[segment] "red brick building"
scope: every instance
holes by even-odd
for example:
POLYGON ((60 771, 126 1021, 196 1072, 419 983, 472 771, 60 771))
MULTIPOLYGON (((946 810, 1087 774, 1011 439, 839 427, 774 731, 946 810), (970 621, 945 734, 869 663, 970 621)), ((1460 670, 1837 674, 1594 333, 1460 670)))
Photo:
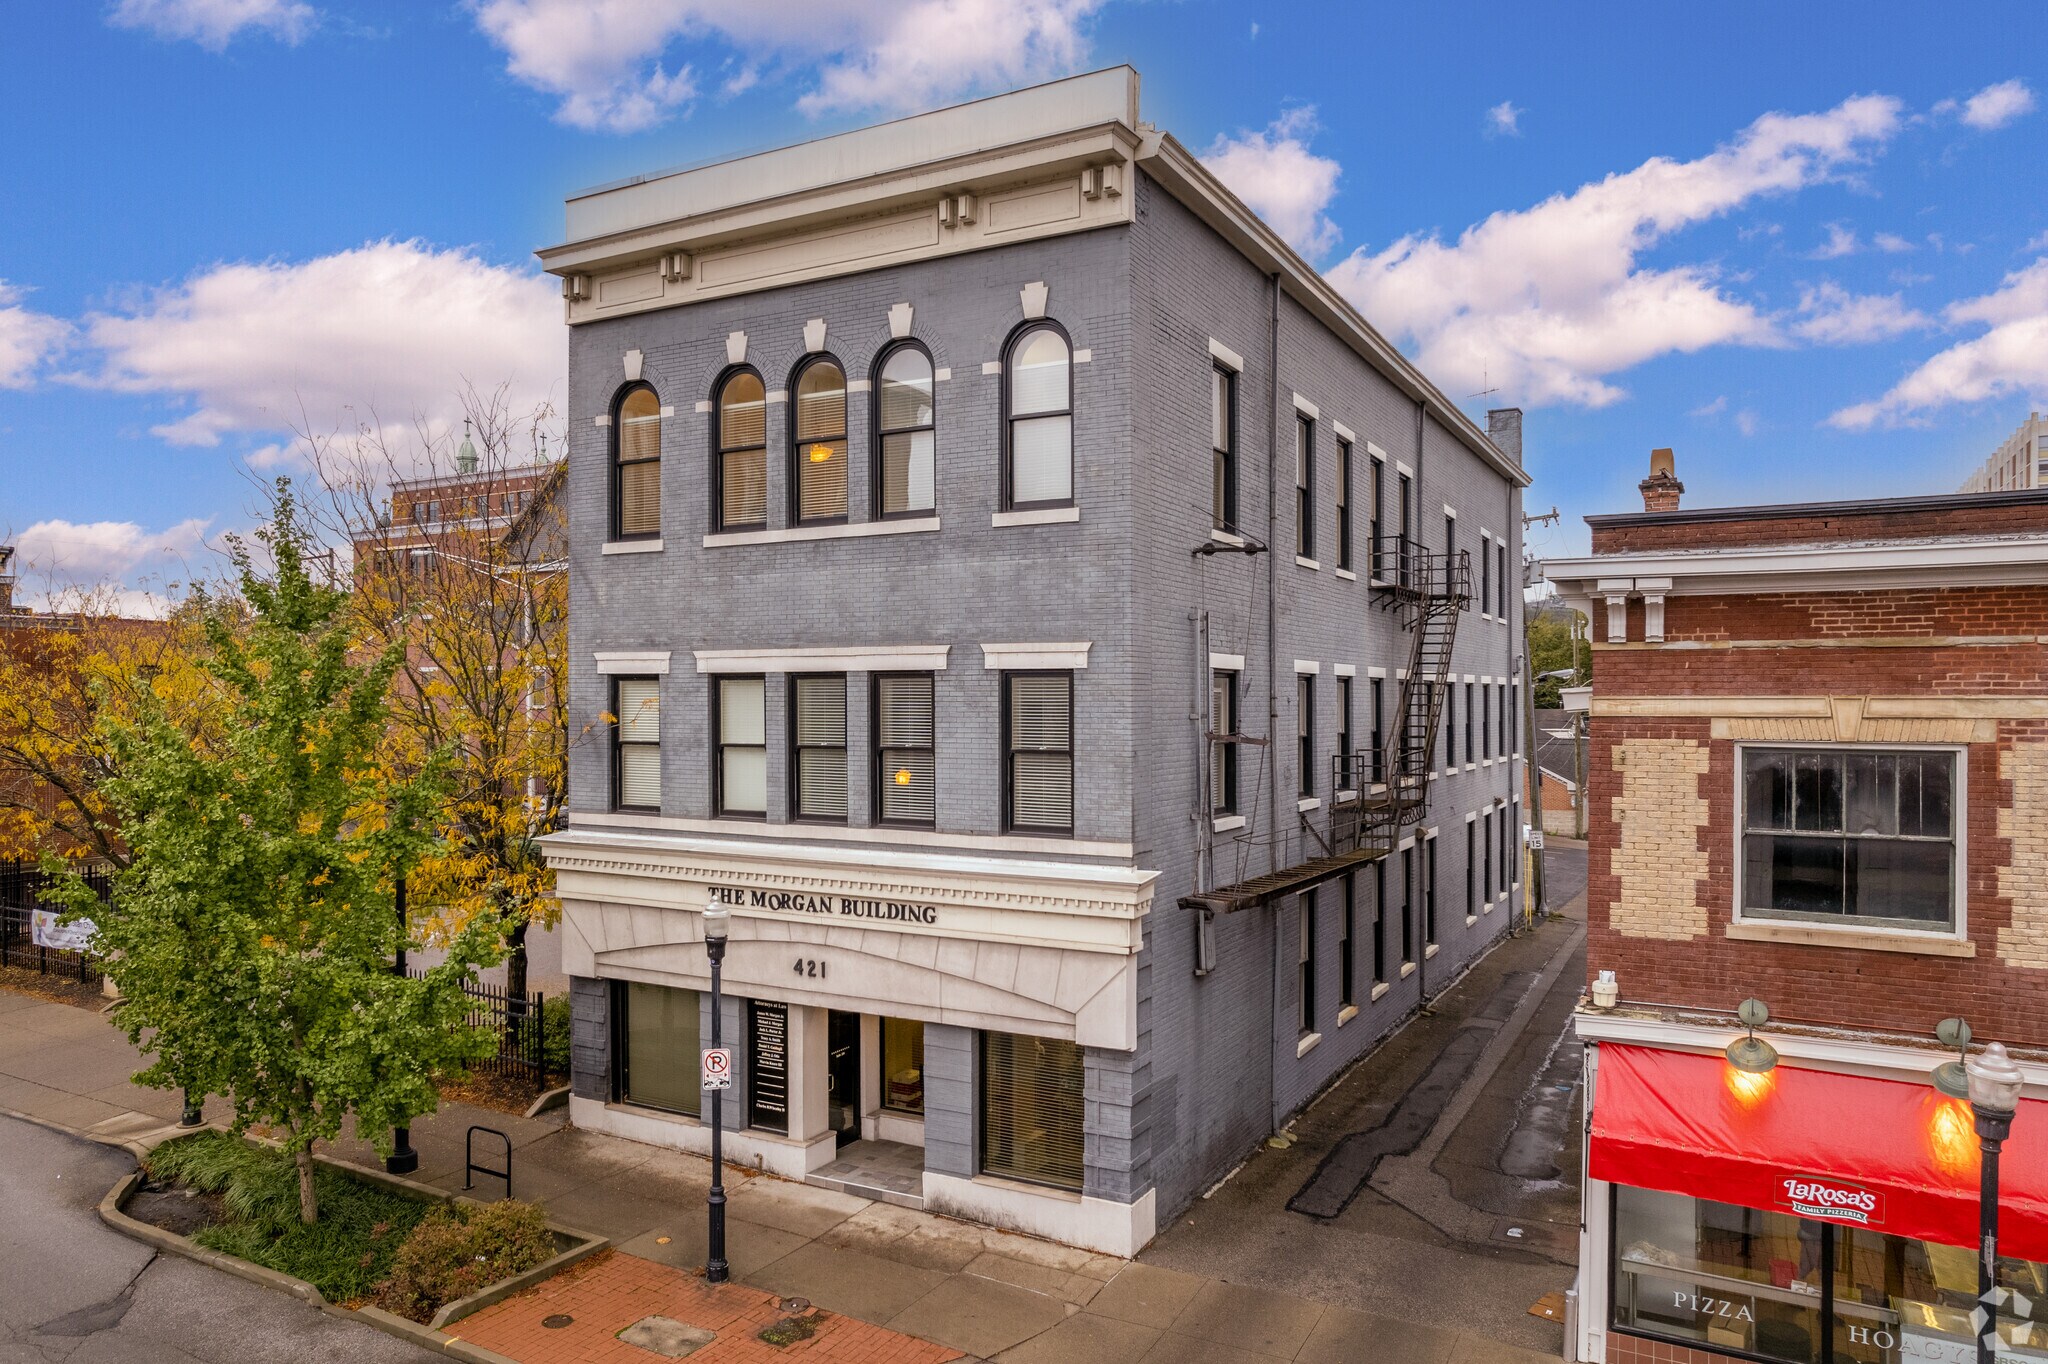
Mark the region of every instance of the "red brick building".
POLYGON ((1933 1088, 1929 1071, 1956 1054, 1935 1039, 1942 1019, 1963 1018, 1978 1042, 2003 1041, 2028 1078, 2003 1165, 2001 1282, 2016 1291, 2000 1314, 2001 1357, 2048 1357, 2048 1035, 2048 492, 2031 492, 1688 510, 1668 452, 1658 452, 1639 513, 1590 517, 1592 554, 1545 566, 1561 595, 1593 620, 1598 660, 1589 734, 1588 996, 1575 1021, 1587 1047, 1588 1153, 1575 1357, 1618 1364, 1735 1358, 1868 1363, 1974 1359, 1978 1155, 1968 1105, 1933 1088), (1755 1035, 1776 1050, 1775 1067, 1740 1070, 1723 1051, 1746 1034, 1737 1009, 1752 997, 1769 1008, 1755 1035))

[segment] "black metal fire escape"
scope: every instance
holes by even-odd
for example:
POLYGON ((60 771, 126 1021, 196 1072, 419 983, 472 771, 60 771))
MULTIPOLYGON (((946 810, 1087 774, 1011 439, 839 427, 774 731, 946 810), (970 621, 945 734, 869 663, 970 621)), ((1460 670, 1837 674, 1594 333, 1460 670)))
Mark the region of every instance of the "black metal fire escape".
POLYGON ((1412 539, 1389 535, 1373 544, 1373 589, 1380 608, 1390 610, 1411 635, 1408 664, 1400 680, 1390 729, 1383 736, 1383 751, 1333 755, 1332 793, 1345 794, 1321 811, 1300 813, 1294 826, 1235 838, 1233 854, 1215 856, 1218 880, 1228 873, 1230 882, 1181 898, 1183 907, 1224 913, 1251 908, 1310 888, 1365 863, 1390 855, 1405 829, 1427 818, 1430 775, 1458 621, 1470 594, 1469 552, 1439 553, 1412 539))

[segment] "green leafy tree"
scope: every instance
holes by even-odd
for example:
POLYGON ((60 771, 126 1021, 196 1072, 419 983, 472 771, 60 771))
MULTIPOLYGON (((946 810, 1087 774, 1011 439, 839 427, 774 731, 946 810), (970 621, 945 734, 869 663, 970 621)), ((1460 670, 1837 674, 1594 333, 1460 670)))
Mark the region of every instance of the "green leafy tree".
POLYGON ((219 1094, 232 1102, 237 1132, 259 1123, 282 1141, 297 1166, 301 1220, 317 1221, 312 1150, 336 1137, 348 1117, 377 1138, 436 1106, 435 1079, 489 1053, 494 1039, 466 1022, 465 976, 491 949, 485 933, 458 934, 445 961, 414 980, 391 974, 400 939, 394 885, 406 869, 438 850, 433 833, 446 764, 435 758, 403 778, 379 767, 397 648, 364 662, 352 657, 349 594, 314 582, 305 569, 305 536, 288 486, 281 486, 272 523, 255 534, 262 551, 231 539, 241 598, 205 603, 207 706, 179 713, 146 701, 130 719, 110 721, 104 738, 118 759, 105 790, 132 853, 106 907, 74 876, 64 891, 69 907, 97 923, 96 944, 125 1000, 119 1022, 151 1062, 136 1082, 219 1094))
POLYGON ((1572 626, 1577 613, 1560 605, 1549 605, 1529 612, 1526 630, 1531 671, 1538 679, 1534 685, 1533 702, 1535 709, 1555 709, 1561 706, 1560 687, 1569 684, 1558 679, 1540 677, 1545 672, 1577 668, 1577 681, 1582 684, 1591 680, 1592 652, 1582 627, 1575 645, 1572 626))

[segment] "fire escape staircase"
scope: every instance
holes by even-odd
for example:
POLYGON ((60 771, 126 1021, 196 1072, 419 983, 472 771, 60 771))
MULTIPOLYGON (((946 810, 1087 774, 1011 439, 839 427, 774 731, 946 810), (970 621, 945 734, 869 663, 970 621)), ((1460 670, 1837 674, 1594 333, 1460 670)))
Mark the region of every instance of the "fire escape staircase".
MULTIPOLYGON (((1373 545, 1373 590, 1380 609, 1390 610, 1410 637, 1408 664, 1399 686, 1391 728, 1383 737, 1384 752, 1333 755, 1331 791, 1348 795, 1332 801, 1319 820, 1301 812, 1294 826, 1235 838, 1228 853, 1219 848, 1213 860, 1217 879, 1230 874, 1230 882, 1181 898, 1182 907, 1222 913, 1248 909, 1303 891, 1393 852, 1405 828, 1423 822, 1428 812, 1430 775, 1459 618, 1470 596, 1469 554, 1433 552, 1415 540, 1389 535, 1373 545)), ((1211 742, 1229 742, 1229 736, 1211 736, 1211 742)))

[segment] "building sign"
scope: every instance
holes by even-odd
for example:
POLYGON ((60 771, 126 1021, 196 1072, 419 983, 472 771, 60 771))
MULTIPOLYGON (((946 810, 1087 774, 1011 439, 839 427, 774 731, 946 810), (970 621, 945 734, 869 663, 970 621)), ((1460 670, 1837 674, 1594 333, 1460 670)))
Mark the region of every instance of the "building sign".
POLYGON ((713 884, 710 888, 712 897, 716 902, 732 908, 744 908, 813 915, 909 923, 931 926, 938 924, 938 907, 933 904, 815 894, 803 892, 740 888, 713 884))
POLYGON ((1794 1176, 1779 1179, 1777 1202, 1782 1207, 1804 1218, 1877 1227, 1884 1224, 1883 1194, 1855 1184, 1809 1176, 1794 1176))
POLYGON ((788 1129, 788 1012, 786 1004, 749 999, 748 1006, 752 1053, 747 1079, 749 1126, 786 1134, 788 1129))
POLYGON ((32 943, 39 947, 84 952, 90 951, 90 939, 96 930, 93 922, 85 919, 77 920, 68 925, 59 925, 61 911, 33 910, 32 943))

